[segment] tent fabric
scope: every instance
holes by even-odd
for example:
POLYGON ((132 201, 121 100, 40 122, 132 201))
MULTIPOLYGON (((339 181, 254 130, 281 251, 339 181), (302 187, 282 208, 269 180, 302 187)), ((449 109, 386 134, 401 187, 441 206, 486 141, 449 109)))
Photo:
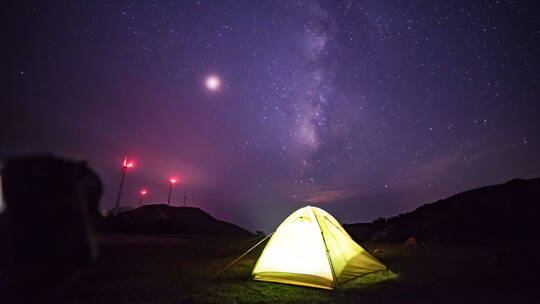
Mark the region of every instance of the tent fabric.
POLYGON ((262 253, 253 270, 252 274, 253 280, 276 282, 328 289, 332 290, 338 286, 350 280, 369 273, 387 269, 385 265, 380 262, 354 241, 334 217, 325 211, 317 207, 307 206, 296 211, 284 220, 274 233, 262 253))

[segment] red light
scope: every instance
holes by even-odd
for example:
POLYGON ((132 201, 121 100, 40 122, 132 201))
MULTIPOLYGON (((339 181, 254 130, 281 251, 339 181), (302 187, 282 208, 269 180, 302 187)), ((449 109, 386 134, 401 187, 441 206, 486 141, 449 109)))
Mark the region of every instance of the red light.
POLYGON ((170 178, 169 182, 172 184, 174 184, 178 181, 177 178, 173 178, 175 177, 171 178, 170 178))
POLYGON ((126 156, 123 160, 122 165, 125 168, 132 168, 134 166, 134 162, 132 161, 128 162, 128 160, 126 156))
POLYGON ((148 191, 144 189, 142 190, 140 190, 140 195, 144 196, 145 195, 149 192, 148 191))

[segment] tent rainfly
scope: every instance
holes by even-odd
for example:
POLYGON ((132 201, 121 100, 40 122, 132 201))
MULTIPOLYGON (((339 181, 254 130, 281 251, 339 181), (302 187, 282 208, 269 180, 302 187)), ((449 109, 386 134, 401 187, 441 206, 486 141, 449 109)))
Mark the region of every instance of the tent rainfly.
POLYGON ((387 269, 385 265, 371 255, 354 241, 334 217, 325 211, 316 207, 308 206, 295 211, 279 226, 270 239, 255 266, 252 274, 253 280, 276 282, 306 286, 332 290, 348 281, 367 274, 387 269))

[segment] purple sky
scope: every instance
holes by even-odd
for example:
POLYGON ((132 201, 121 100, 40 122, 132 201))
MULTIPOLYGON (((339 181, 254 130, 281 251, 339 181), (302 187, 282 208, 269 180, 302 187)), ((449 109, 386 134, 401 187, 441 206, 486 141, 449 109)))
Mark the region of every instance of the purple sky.
POLYGON ((524 1, 243 1, 78 1, 35 1, 9 8, 8 27, 3 29, 8 52, 2 72, 7 91, 0 112, 0 157, 24 153, 49 153, 87 161, 102 177, 106 190, 102 205, 107 208, 113 207, 123 155, 135 159, 135 167, 128 172, 121 205, 137 206, 137 191, 144 186, 149 190, 148 202, 166 202, 169 176, 178 176, 181 182, 174 186, 173 201, 180 205, 186 193, 189 205, 200 207, 220 219, 229 220, 250 229, 272 230, 291 212, 311 201, 345 222, 368 221, 378 217, 388 217, 458 192, 519 177, 540 177, 540 90, 540 25, 538 8, 524 1), (219 91, 208 91, 204 81, 211 74, 221 79, 219 91))

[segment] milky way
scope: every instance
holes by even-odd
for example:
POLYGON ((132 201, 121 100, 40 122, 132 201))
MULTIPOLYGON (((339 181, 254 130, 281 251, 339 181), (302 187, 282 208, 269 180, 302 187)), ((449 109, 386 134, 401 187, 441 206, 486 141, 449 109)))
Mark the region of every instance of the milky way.
POLYGON ((355 222, 394 215, 458 192, 519 177, 528 178, 540 175, 539 76, 540 26, 538 9, 526 1, 279 1, 116 1, 111 3, 51 1, 19 4, 12 10, 6 31, 10 53, 3 73, 8 89, 0 110, 1 156, 23 153, 51 153, 87 161, 101 176, 106 187, 102 207, 111 208, 119 181, 119 166, 124 155, 134 158, 136 166, 128 171, 122 205, 137 206, 139 189, 149 189, 145 202, 166 202, 170 176, 180 178, 173 191, 173 204, 181 204, 185 193, 189 205, 201 207, 219 218, 233 221, 252 229, 272 229, 284 215, 309 202, 325 208, 342 221, 355 222), (212 90, 207 81, 210 75, 219 76, 219 88, 212 90))

